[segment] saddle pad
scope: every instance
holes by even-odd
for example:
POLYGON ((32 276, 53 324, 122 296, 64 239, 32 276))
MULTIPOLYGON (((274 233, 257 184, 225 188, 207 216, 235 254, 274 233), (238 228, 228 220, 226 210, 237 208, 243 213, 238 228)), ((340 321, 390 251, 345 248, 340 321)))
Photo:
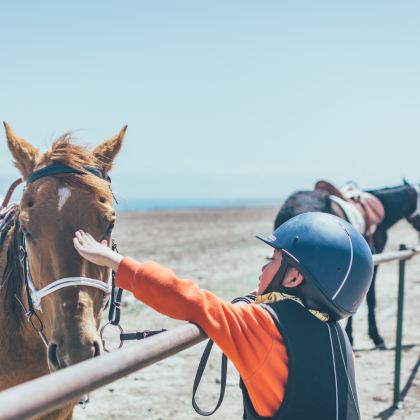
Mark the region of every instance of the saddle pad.
POLYGON ((366 224, 363 216, 355 205, 336 196, 332 195, 328 197, 333 201, 338 204, 345 214, 348 220, 356 229, 360 234, 364 235, 366 231, 366 224))
POLYGON ((384 208, 381 202, 377 197, 370 193, 364 191, 360 189, 357 185, 351 182, 344 185, 340 190, 344 198, 350 200, 354 200, 355 204, 359 210, 362 214, 368 226, 377 225, 383 220, 384 216, 384 208))

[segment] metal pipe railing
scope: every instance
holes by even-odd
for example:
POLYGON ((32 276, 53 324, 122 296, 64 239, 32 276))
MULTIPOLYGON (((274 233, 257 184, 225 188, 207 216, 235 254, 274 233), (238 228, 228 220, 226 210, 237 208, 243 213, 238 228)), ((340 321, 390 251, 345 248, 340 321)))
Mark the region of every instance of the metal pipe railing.
POLYGON ((409 249, 405 248, 405 250, 373 255, 373 260, 375 265, 376 265, 397 260, 405 260, 410 258, 420 253, 420 246, 416 246, 415 248, 409 249))
POLYGON ((202 341, 208 337, 196 325, 189 323, 148 338, 121 350, 81 362, 81 363, 8 389, 0 393, 0 420, 30 418, 36 415, 46 414, 72 401, 76 400, 82 395, 121 378, 126 375, 141 369, 177 353, 202 341))
MULTIPOLYGON (((141 369, 177 353, 198 343, 207 338, 203 331, 194 324, 189 323, 146 339, 127 348, 96 358, 88 360, 67 368, 8 389, 0 393, 0 420, 26 418, 47 413, 79 398, 80 396, 112 382, 128 374, 141 369)), ((373 256, 375 265, 397 260, 406 260, 420 252, 420 246, 409 250, 380 254, 373 256)), ((399 317, 398 326, 401 322, 400 342, 402 335, 402 307, 398 311, 399 317)), ((398 375, 398 383, 395 383, 394 390, 398 387, 398 399, 399 397, 399 373, 398 375)))

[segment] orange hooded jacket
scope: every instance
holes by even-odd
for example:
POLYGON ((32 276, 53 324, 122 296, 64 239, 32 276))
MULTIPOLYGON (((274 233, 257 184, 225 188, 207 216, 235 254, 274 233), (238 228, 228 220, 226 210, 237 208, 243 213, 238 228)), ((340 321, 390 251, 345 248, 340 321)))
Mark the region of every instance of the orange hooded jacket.
POLYGON ((245 384, 255 410, 261 416, 272 417, 278 410, 283 400, 288 377, 288 361, 286 348, 283 339, 268 312, 257 304, 240 306, 225 302, 210 292, 199 288, 193 281, 180 279, 170 270, 154 262, 140 263, 126 256, 121 262, 117 272, 116 285, 133 293, 135 297, 162 314, 175 319, 189 321, 198 325, 220 348, 233 363, 237 369, 245 384))

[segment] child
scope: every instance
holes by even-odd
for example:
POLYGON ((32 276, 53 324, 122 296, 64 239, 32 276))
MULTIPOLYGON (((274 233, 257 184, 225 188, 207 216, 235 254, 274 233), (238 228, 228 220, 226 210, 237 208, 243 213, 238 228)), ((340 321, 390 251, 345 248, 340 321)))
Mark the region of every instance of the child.
POLYGON ((192 322, 201 327, 235 365, 240 374, 246 419, 339 419, 347 420, 360 418, 354 378, 353 354, 346 335, 337 321, 355 313, 366 294, 371 281, 373 268, 372 256, 366 241, 349 223, 329 214, 313 212, 299 215, 286 222, 267 238, 258 237, 274 249, 272 259, 262 267, 255 304, 237 306, 222 300, 209 291, 201 289, 192 281, 180 279, 170 270, 154 262, 141 263, 113 252, 104 241, 100 243, 83 231, 76 232, 73 244, 81 256, 96 264, 106 266, 117 272, 116 285, 133 293, 136 298, 163 314, 173 318, 192 322))

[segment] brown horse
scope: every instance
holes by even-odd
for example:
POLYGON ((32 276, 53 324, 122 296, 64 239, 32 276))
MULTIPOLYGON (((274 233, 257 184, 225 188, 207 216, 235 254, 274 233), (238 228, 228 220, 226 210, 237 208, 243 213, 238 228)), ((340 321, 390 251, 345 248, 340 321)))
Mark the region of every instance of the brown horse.
MULTIPOLYGON (((75 230, 82 229, 90 232, 99 240, 105 239, 109 241, 115 217, 108 174, 121 147, 125 133, 126 126, 114 137, 102 143, 92 151, 71 142, 68 133, 55 141, 50 150, 43 154, 25 140, 15 135, 8 124, 4 122, 8 144, 16 165, 26 183, 20 203, 15 209, 11 222, 3 234, 0 245, 0 390, 10 387, 100 354, 102 346, 98 331, 106 296, 105 291, 109 273, 105 268, 100 268, 80 258, 71 243, 75 230), (41 301, 36 302, 35 295, 48 289, 49 285, 63 278, 84 279, 91 282, 94 287, 74 283, 62 288, 58 287, 45 293, 41 301), (34 313, 30 320, 34 326, 24 318, 32 307, 34 313), (29 275, 31 290, 24 281, 29 275), (22 258, 22 251, 27 258, 22 258)), ((70 404, 42 418, 45 419, 71 419, 74 405, 70 404)))

